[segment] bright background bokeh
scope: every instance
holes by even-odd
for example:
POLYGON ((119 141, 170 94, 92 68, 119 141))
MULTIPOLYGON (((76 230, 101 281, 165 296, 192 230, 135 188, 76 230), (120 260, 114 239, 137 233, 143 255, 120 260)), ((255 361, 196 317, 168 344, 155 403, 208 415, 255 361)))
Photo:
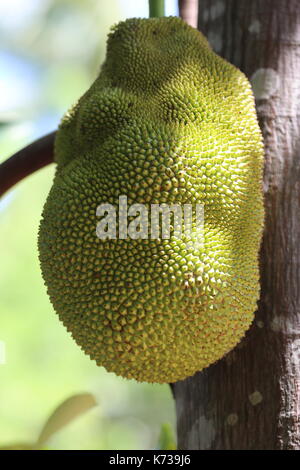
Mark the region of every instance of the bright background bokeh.
MULTIPOLYGON (((7 194, 0 202, 0 342, 5 345, 6 362, 0 365, 0 446, 20 441, 34 441, 48 416, 61 402, 70 396, 82 392, 92 392, 100 404, 70 424, 51 439, 48 447, 55 449, 149 449, 156 448, 161 425, 168 422, 175 430, 175 411, 169 385, 140 384, 120 378, 98 367, 78 348, 57 318, 46 294, 39 268, 37 249, 37 233, 42 208, 51 185, 54 169, 52 165, 28 177, 7 194)), ((128 17, 148 17, 148 2, 143 0, 0 0, 0 161, 31 141, 56 128, 62 115, 93 82, 105 55, 106 37, 111 25, 128 17)), ((166 15, 177 15, 176 0, 166 2, 166 15)))

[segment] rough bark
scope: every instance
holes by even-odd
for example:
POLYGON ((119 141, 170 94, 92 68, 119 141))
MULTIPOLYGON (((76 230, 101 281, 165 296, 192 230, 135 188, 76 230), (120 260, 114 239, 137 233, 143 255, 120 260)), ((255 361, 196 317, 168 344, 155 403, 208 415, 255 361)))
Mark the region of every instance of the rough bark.
POLYGON ((298 111, 300 107, 300 3, 296 0, 199 0, 199 28, 208 38, 215 51, 237 66, 251 79, 255 93, 258 115, 265 142, 265 165, 264 186, 266 214, 264 235, 260 258, 261 270, 261 297, 255 319, 244 340, 231 353, 214 365, 190 378, 174 385, 178 422, 178 446, 182 449, 300 449, 300 272, 299 268, 300 252, 300 115, 298 111))

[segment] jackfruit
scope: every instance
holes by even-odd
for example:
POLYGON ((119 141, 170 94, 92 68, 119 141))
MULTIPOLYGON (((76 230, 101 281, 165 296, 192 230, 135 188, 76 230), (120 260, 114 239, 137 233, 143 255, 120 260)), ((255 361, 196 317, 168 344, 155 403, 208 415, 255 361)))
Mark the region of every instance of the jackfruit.
POLYGON ((258 255, 264 218, 262 189, 263 146, 250 85, 243 73, 214 53, 203 35, 177 17, 144 19, 129 19, 112 28, 108 38, 106 59, 97 78, 90 88, 64 117, 57 134, 55 149, 56 175, 44 208, 39 233, 39 248, 41 268, 51 301, 62 322, 80 347, 99 365, 121 376, 147 382, 171 383, 192 375, 220 359, 239 342, 252 322, 259 293, 258 255), (150 211, 151 205, 202 205, 204 209, 204 224, 200 230, 192 216, 192 231, 179 237, 175 233, 175 222, 172 218, 169 238, 133 237, 99 238, 96 234, 98 205, 109 204, 117 208, 120 196, 127 196, 128 206, 141 203, 150 211))

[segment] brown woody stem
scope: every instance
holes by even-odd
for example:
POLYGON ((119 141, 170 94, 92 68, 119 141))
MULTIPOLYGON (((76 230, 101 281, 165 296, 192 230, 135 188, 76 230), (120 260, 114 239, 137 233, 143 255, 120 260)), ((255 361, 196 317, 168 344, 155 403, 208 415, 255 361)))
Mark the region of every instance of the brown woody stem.
POLYGON ((44 136, 22 149, 0 164, 0 197, 2 195, 19 181, 43 167, 53 162, 54 162, 54 142, 56 134, 56 131, 44 136))
POLYGON ((198 20, 198 0, 179 0, 179 13, 180 17, 190 25, 196 28, 197 28, 198 20))

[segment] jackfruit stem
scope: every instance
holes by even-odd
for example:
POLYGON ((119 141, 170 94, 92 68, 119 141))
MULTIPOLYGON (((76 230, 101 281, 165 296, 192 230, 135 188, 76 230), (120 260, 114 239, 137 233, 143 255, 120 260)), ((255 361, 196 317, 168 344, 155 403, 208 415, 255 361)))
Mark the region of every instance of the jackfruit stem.
POLYGON ((13 155, 2 163, 0 165, 0 197, 13 186, 27 176, 47 165, 54 162, 54 142, 56 134, 56 131, 55 131, 44 136, 18 151, 13 155))
POLYGON ((149 0, 149 17, 162 17, 165 15, 164 0, 149 0))

